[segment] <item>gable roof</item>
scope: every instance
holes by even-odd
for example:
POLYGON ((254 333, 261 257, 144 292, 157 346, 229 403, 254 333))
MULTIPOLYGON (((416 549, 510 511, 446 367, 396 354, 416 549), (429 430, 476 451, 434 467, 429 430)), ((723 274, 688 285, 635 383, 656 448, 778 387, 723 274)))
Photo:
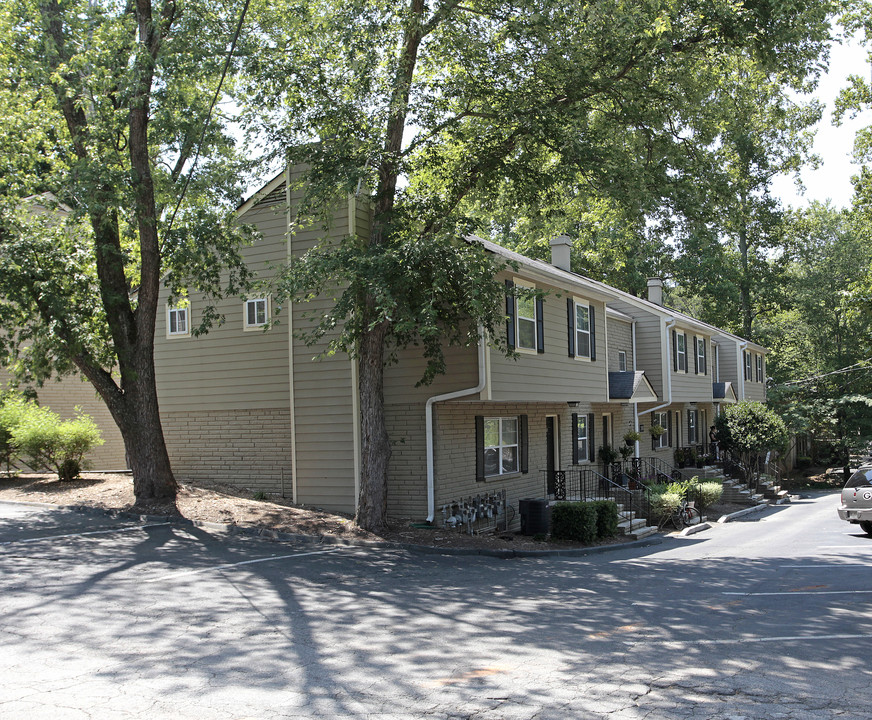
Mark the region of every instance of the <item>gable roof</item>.
POLYGON ((657 402, 659 398, 642 370, 633 372, 608 372, 609 390, 609 399, 630 402, 657 402))

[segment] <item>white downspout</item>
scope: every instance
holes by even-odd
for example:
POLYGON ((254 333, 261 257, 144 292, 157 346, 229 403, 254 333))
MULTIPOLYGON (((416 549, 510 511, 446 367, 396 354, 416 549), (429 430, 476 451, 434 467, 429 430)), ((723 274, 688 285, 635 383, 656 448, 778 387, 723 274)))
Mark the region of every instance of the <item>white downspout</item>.
MULTIPOLYGON (((638 366, 636 351, 636 325, 637 321, 634 317, 631 324, 631 345, 633 360, 633 368, 634 376, 638 366)), ((634 413, 634 432, 639 433, 639 417, 638 402, 633 403, 634 413)), ((636 458, 640 457, 640 441, 637 440, 634 444, 634 454, 636 458)))
POLYGON ((485 388, 487 379, 485 351, 486 345, 483 327, 479 326, 478 360, 479 375, 478 384, 474 387, 433 396, 427 399, 425 406, 426 463, 427 477, 427 522, 432 523, 435 516, 435 470, 433 416, 433 405, 437 402, 452 400, 457 398, 479 393, 485 388))
MULTIPOLYGON (((672 405, 672 390, 671 377, 672 371, 670 365, 671 353, 667 351, 665 367, 665 375, 666 401, 662 404, 640 412, 639 415, 643 415, 657 411, 672 405)), ((666 325, 667 348, 669 346, 670 336, 669 332, 675 324, 675 319, 671 318, 666 325)))

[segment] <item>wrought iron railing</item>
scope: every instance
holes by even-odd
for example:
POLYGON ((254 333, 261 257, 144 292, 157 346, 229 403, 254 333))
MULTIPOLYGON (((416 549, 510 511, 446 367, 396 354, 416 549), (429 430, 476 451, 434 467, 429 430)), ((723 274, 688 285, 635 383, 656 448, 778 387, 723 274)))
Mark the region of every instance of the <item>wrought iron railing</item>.
POLYGON ((610 478, 587 466, 568 470, 544 471, 545 481, 545 494, 547 498, 557 501, 576 501, 613 500, 619 505, 619 520, 631 520, 636 517, 641 517, 647 520, 651 518, 650 493, 646 485, 630 475, 621 471, 610 478))

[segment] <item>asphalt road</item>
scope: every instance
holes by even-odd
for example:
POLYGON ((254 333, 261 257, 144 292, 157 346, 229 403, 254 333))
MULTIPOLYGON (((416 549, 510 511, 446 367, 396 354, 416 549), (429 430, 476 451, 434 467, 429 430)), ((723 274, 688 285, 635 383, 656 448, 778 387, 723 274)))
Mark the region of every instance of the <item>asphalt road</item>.
POLYGON ((666 538, 662 544, 577 558, 502 559, 272 542, 158 523, 144 524, 0 503, 0 718, 228 720, 290 718, 473 718, 480 720, 592 718, 778 718, 787 720, 872 717, 872 541, 836 517, 837 495, 821 495, 684 538, 666 538))

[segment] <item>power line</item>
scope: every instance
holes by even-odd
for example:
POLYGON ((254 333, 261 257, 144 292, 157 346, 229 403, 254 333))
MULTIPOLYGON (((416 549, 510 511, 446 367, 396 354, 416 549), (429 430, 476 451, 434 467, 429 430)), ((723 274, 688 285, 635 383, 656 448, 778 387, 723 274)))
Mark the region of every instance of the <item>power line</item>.
POLYGON ((821 374, 798 380, 782 383, 783 386, 788 386, 802 384, 810 382, 833 375, 843 374, 860 370, 867 370, 871 369, 865 364, 872 361, 872 358, 867 358, 847 367, 821 374))

